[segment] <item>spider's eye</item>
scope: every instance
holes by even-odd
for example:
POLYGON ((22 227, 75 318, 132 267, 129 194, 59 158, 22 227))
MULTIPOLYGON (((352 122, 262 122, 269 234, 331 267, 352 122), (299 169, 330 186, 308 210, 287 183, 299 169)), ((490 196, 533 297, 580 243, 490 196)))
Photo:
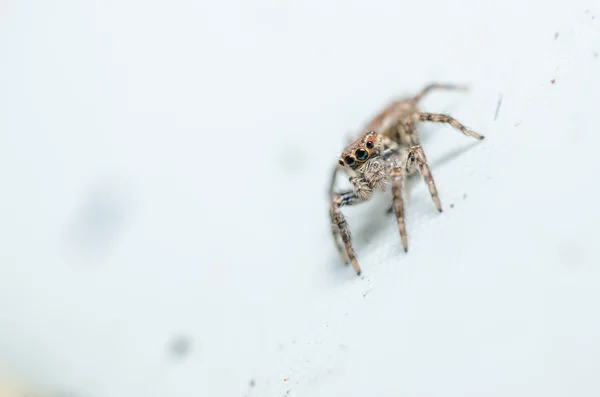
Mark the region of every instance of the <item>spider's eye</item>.
POLYGON ((360 148, 356 150, 355 155, 356 157, 359 161, 363 161, 367 159, 369 155, 369 153, 364 149, 360 148))
POLYGON ((343 166, 344 166, 344 164, 343 160, 340 159, 339 162, 340 165, 343 166))
POLYGON ((374 143, 372 141, 368 141, 366 144, 366 147, 370 149, 374 147, 374 143))
POLYGON ((351 167, 355 166, 356 164, 356 163, 355 159, 351 156, 346 156, 344 160, 347 165, 351 167))

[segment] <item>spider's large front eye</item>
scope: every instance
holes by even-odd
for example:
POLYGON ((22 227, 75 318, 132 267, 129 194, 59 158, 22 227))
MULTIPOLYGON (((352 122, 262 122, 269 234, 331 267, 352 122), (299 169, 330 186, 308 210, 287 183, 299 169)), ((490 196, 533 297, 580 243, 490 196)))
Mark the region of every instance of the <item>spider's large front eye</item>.
POLYGON ((355 154, 356 158, 360 161, 363 161, 367 159, 369 155, 369 153, 364 149, 360 148, 356 150, 355 154))
POLYGON ((346 156, 344 160, 345 160, 345 162, 348 166, 352 167, 356 165, 356 163, 355 159, 351 156, 346 156))
POLYGON ((372 141, 368 141, 366 144, 367 148, 371 149, 372 148, 374 147, 374 143, 372 141))

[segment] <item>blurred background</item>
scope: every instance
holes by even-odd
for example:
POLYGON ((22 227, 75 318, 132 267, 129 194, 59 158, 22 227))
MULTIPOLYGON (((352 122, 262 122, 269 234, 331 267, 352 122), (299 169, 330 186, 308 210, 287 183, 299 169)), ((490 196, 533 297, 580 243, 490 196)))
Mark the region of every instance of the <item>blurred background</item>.
MULTIPOLYGON (((83 397, 158 396, 448 396, 493 395, 597 396, 600 392, 600 316, 600 256, 596 244, 600 211, 598 204, 600 72, 600 9, 596 0, 546 1, 282 1, 0 0, 0 375, 41 395, 83 397), (413 94, 432 81, 470 85, 469 92, 434 92, 422 102, 425 111, 450 114, 487 138, 479 143, 443 125, 421 125, 422 138, 445 212, 438 214, 423 183, 415 182, 406 206, 410 251, 403 253, 394 216, 385 215, 390 195, 346 210, 363 272, 361 278, 341 263, 331 239, 326 190, 332 168, 347 140, 390 99, 413 94)), ((4 391, 1 397, 22 395, 15 391, 4 391)))

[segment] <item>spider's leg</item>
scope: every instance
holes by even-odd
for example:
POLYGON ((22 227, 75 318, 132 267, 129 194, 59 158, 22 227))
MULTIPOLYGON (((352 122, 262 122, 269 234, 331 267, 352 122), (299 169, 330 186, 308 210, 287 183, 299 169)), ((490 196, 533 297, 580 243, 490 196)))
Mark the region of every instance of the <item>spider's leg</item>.
POLYGON ((435 205, 439 212, 442 212, 441 202, 440 201, 435 183, 429 167, 427 161, 425 153, 421 146, 413 146, 410 150, 408 155, 407 164, 407 170, 409 167, 413 168, 415 161, 418 166, 421 174, 428 187, 430 194, 435 205))
POLYGON ((357 261, 355 252, 352 245, 352 238, 349 227, 343 214, 340 208, 345 205, 352 205, 365 201, 353 192, 344 193, 333 195, 331 202, 330 212, 332 224, 333 237, 343 260, 347 263, 349 260, 358 276, 362 272, 357 261), (340 236, 344 246, 341 245, 337 237, 340 236))
POLYGON ((350 262, 348 256, 346 252, 346 249, 340 240, 341 236, 340 233, 340 229, 338 225, 334 222, 333 221, 333 214, 332 217, 332 233, 334 241, 335 244, 342 258, 343 261, 347 266, 350 262))
POLYGON ((467 90, 469 87, 462 85, 448 84, 440 83, 431 83, 424 88, 411 99, 416 102, 420 101, 423 97, 431 91, 436 89, 455 90, 467 90))
POLYGON ((393 198, 393 209, 396 215, 401 239, 404 250, 406 253, 408 250, 408 243, 405 223, 403 195, 404 179, 405 171, 400 168, 396 168, 391 171, 391 187, 393 198))
MULTIPOLYGON (((341 234, 339 225, 334 221, 334 207, 339 201, 339 197, 352 193, 351 191, 333 195, 333 193, 331 197, 330 210, 330 214, 332 222, 331 224, 332 230, 332 235, 336 246, 344 263, 347 265, 350 263, 345 246, 342 243, 343 240, 341 234), (342 241, 339 240, 342 239, 342 241)), ((335 170, 334 173, 335 176, 335 170)))
POLYGON ((414 121, 427 121, 445 123, 450 124, 454 128, 466 135, 481 140, 485 138, 484 136, 477 133, 469 129, 455 119, 450 116, 442 114, 428 113, 414 113, 405 123, 411 126, 414 121))
MULTIPOLYGON (((403 188, 402 186, 404 197, 408 200, 412 199, 411 198, 411 193, 414 186, 413 183, 414 183, 414 179, 409 175, 404 174, 407 176, 404 180, 403 188)), ((390 205, 386 211, 387 214, 391 214, 394 213, 394 205, 393 200, 390 204, 390 205)))

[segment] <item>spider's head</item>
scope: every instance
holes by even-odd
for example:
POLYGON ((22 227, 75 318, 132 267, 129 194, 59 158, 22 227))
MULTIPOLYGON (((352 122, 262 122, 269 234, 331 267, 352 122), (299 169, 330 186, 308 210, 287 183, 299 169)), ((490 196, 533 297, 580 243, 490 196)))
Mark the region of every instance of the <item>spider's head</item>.
POLYGON ((353 169, 356 169, 362 165, 368 160, 378 156, 383 147, 382 137, 374 131, 370 131, 360 136, 346 147, 342 153, 338 161, 339 165, 353 169))

